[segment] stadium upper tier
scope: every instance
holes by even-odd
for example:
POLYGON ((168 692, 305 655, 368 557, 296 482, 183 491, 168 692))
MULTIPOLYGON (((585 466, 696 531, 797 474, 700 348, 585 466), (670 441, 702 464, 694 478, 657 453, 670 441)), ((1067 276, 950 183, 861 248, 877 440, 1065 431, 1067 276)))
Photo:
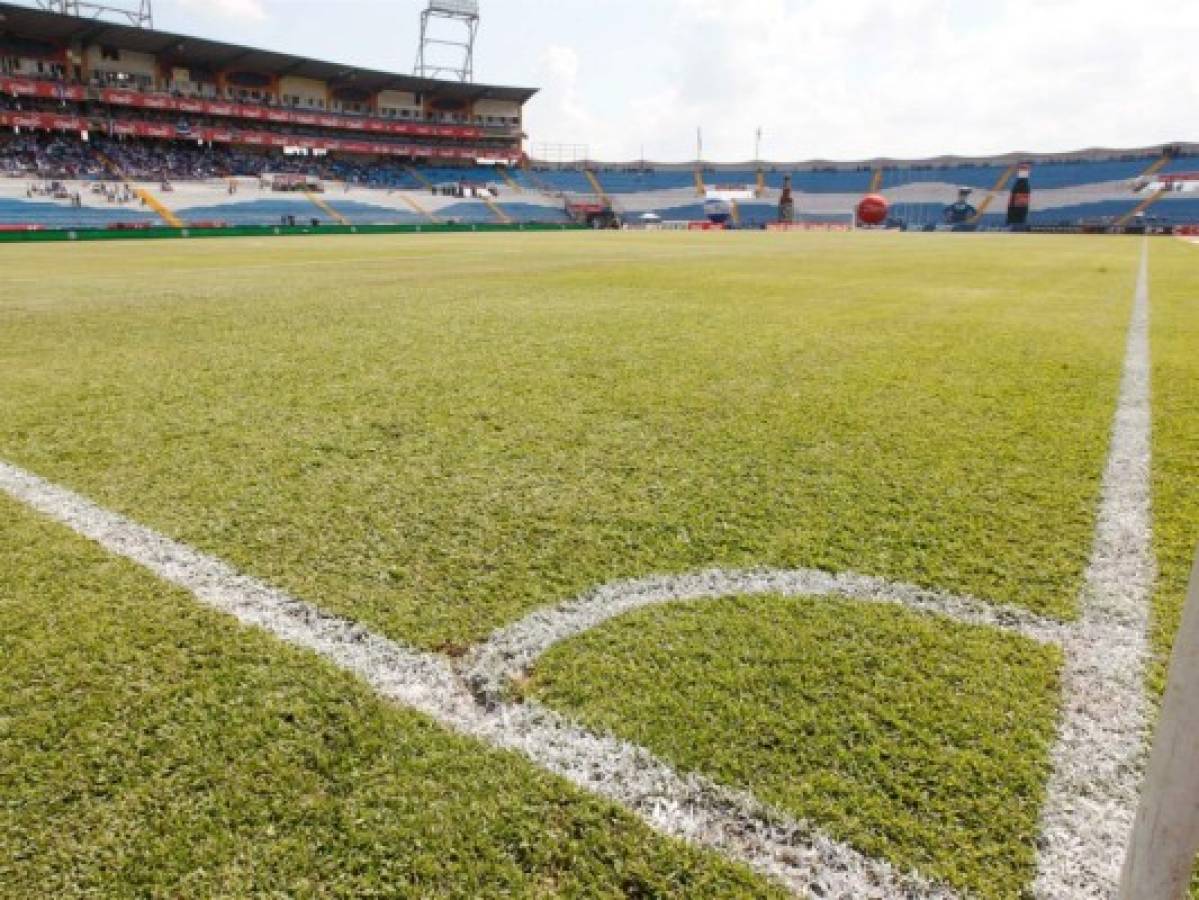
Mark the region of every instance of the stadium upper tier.
POLYGON ((0 127, 199 141, 209 144, 277 147, 306 152, 396 156, 411 161, 432 159, 518 161, 521 151, 523 104, 536 93, 530 89, 433 80, 355 67, 0 3, 0 95, 9 101, 0 106, 0 127))

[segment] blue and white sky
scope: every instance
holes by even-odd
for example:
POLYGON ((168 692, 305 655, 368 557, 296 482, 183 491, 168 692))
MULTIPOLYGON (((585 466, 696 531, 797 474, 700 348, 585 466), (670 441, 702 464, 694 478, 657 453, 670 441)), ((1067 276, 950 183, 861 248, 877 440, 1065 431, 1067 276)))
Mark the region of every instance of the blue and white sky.
MULTIPOLYGON (((477 51, 476 80, 543 88, 526 110, 531 143, 587 144, 593 159, 681 161, 695 158, 697 126, 703 126, 705 159, 736 162, 754 157, 754 131, 763 128, 762 157, 779 161, 1069 150, 1092 146, 1128 147, 1199 138, 1199 65, 1195 50, 1199 11, 1194 0, 616 0, 481 0, 483 19, 477 51)), ((158 28, 407 73, 414 64, 421 0, 154 0, 158 28)))

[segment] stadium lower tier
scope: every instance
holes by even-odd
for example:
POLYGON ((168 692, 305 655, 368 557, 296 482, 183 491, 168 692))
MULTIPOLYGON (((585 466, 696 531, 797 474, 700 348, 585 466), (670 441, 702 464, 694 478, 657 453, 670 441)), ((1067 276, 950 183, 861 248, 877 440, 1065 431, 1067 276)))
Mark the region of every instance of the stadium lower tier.
MULTIPOLYGON (((733 201, 732 222, 746 228, 777 221, 781 179, 778 173, 722 172, 720 186, 700 181, 698 173, 676 168, 635 172, 512 170, 484 166, 424 167, 371 157, 298 157, 259 148, 208 148, 185 142, 97 139, 86 141, 67 135, 0 133, 0 228, 143 227, 149 225, 268 225, 284 223, 373 224, 528 222, 570 222, 578 207, 611 207, 618 218, 631 223, 648 220, 691 222, 708 218, 699 188, 748 198, 733 201)), ((1199 224, 1199 192, 1156 190, 1143 179, 1143 159, 1085 163, 1105 180, 1079 184, 1055 184, 1046 167, 1034 171, 1029 223, 1041 227, 1125 226, 1134 222, 1173 226, 1199 224)), ((984 228, 1004 225, 1009 171, 1001 167, 963 166, 955 169, 915 172, 906 180, 883 173, 873 180, 891 205, 891 224, 915 228, 937 227, 970 179, 990 187, 974 187, 971 202, 979 212, 971 223, 984 228)), ((868 171, 796 172, 793 179, 796 216, 800 221, 848 221, 864 192, 875 186, 868 171)), ((1191 159, 1172 160, 1169 169, 1186 172, 1191 159)))

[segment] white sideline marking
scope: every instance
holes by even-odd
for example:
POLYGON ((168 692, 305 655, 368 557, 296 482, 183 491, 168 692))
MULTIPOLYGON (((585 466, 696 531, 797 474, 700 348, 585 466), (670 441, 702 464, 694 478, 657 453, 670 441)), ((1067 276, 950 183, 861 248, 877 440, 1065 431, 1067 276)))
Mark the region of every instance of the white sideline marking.
POLYGON ((1151 374, 1150 370, 1148 240, 1143 242, 1122 378, 1092 552, 1081 597, 1081 619, 1065 643, 1064 702, 1059 739, 1052 756, 1054 766, 1041 819, 1042 835, 1035 894, 1045 898, 1114 896, 1135 814, 1146 749, 1147 730, 1144 679, 1150 599, 1157 572, 1151 540, 1151 374))
POLYGON ((446 727, 502 749, 517 751, 542 767, 595 794, 621 804, 661 833, 713 849, 800 893, 814 890, 826 898, 955 898, 956 894, 917 875, 899 873, 884 861, 872 859, 806 824, 765 806, 746 793, 728 789, 698 775, 678 773, 647 750, 585 730, 537 704, 484 704, 474 698, 447 658, 407 648, 236 571, 227 564, 104 509, 74 493, 0 461, 0 490, 95 542, 189 592, 204 603, 290 643, 315 652, 366 681, 380 696, 425 714, 446 727))
POLYGON ((381 696, 419 711, 447 727, 500 748, 518 751, 544 768, 596 794, 622 804, 660 832, 714 849, 798 891, 830 898, 955 898, 954 892, 915 875, 904 874, 758 802, 749 794, 722 787, 700 776, 680 774, 643 748, 590 732, 535 704, 505 704, 499 700, 505 680, 533 664, 551 645, 631 610, 651 604, 738 594, 835 595, 891 603, 1064 646, 1066 656, 1062 721, 1044 808, 1035 895, 1048 899, 1109 897, 1115 889, 1135 808, 1144 755, 1146 723, 1143 681, 1149 600, 1156 572, 1151 542, 1148 244, 1144 244, 1095 538, 1082 597, 1082 619, 1076 626, 1053 622, 1020 610, 853 574, 834 575, 813 570, 703 573, 617 582, 552 609, 538 611, 474 649, 457 669, 450 659, 406 648, 246 576, 222 562, 154 532, 11 465, 0 462, 0 490, 195 595, 201 601, 295 645, 312 650, 365 680, 381 696))
POLYGON ((994 605, 970 598, 852 573, 833 573, 812 569, 734 571, 714 569, 680 576, 662 576, 614 582, 555 607, 538 610, 518 622, 500 630, 470 652, 464 660, 464 672, 473 689, 485 699, 499 700, 509 682, 530 668, 553 645, 579 635, 615 617, 650 605, 741 596, 780 595, 786 597, 846 597, 861 601, 896 604, 918 612, 946 616, 961 622, 1015 632, 1042 643, 1061 645, 1070 626, 1012 607, 994 605))

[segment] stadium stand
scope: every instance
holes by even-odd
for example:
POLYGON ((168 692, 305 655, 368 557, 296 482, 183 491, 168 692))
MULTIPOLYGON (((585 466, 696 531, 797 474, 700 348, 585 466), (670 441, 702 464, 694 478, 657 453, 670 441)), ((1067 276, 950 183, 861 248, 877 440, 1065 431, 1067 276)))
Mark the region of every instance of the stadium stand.
POLYGON ((1145 220, 1169 224, 1199 223, 1196 202, 1152 179, 1199 170, 1199 148, 1178 146, 1119 152, 1090 151, 1043 158, 739 165, 545 164, 523 157, 523 107, 535 90, 418 79, 0 3, 0 225, 69 228, 217 222, 233 225, 276 224, 289 218, 346 224, 436 221, 499 222, 634 221, 648 213, 676 221, 704 220, 703 195, 728 194, 736 223, 755 228, 775 220, 783 180, 790 177, 800 220, 844 220, 864 193, 877 188, 892 205, 892 224, 933 227, 963 186, 978 191, 976 227, 996 227, 1004 221, 1006 183, 1017 162, 1032 163, 1033 190, 1030 224, 1063 227, 1145 220))
MULTIPOLYGON (((86 141, 71 133, 0 133, 0 194, 6 198, 0 225, 37 224, 46 227, 76 227, 167 220, 174 211, 184 222, 213 221, 232 225, 276 224, 284 217, 350 223, 401 223, 448 219, 465 222, 568 222, 565 203, 580 197, 606 201, 627 218, 651 211, 667 220, 703 220, 704 210, 688 180, 691 171, 674 167, 601 170, 602 198, 584 169, 499 170, 494 166, 419 166, 379 157, 331 155, 316 157, 292 156, 267 148, 196 144, 148 138, 92 136, 86 141), (290 178, 307 179, 294 192, 290 178), (114 191, 123 193, 121 203, 109 198, 114 191)), ((1030 224, 1055 228, 1131 221, 1139 211, 1161 224, 1196 224, 1196 203, 1186 194, 1135 188, 1148 178, 1199 170, 1199 155, 1179 156, 1160 168, 1160 176, 1143 176, 1159 157, 1152 152, 1126 159, 1096 158, 1033 164, 1034 195, 1030 224)), ((758 227, 776 218, 778 189, 785 174, 793 175, 799 212, 811 221, 846 215, 874 177, 869 167, 835 172, 776 167, 763 173, 764 190, 757 190, 758 174, 754 169, 716 169, 706 175, 707 188, 756 191, 757 197, 737 201, 740 226, 758 227)), ((928 167, 920 164, 882 168, 882 191, 892 203, 894 220, 918 227, 940 222, 942 211, 960 186, 978 186, 980 228, 1002 225, 1006 188, 995 189, 1012 167, 996 164, 928 167)))

